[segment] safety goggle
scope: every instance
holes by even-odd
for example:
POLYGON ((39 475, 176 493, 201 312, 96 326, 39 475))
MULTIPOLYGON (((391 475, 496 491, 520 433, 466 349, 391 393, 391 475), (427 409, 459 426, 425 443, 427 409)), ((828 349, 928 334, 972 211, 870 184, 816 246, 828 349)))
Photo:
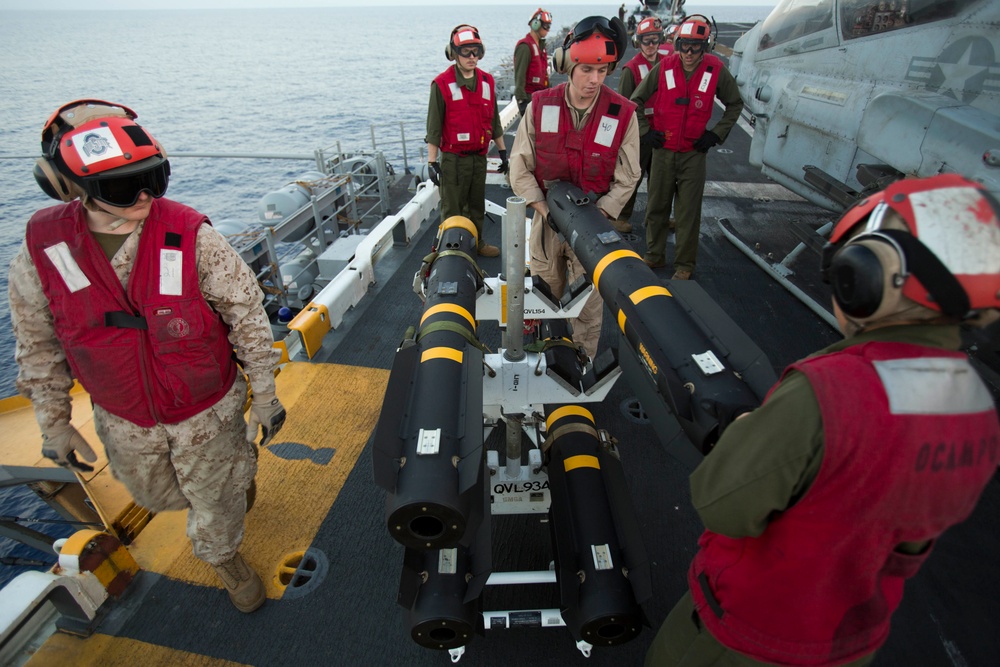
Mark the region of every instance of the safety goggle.
POLYGON ((658 45, 663 41, 660 35, 650 35, 641 37, 639 41, 641 45, 645 46, 654 45, 658 45))
POLYGON ((701 41, 694 41, 678 40, 676 44, 676 50, 683 53, 703 53, 705 49, 705 43, 701 41))
POLYGON ((600 32, 605 36, 614 41, 617 37, 617 32, 606 18, 598 16, 594 16, 585 18, 578 22, 571 32, 567 37, 568 45, 574 42, 584 40, 590 36, 596 31, 600 32))
POLYGON ((459 47, 457 50, 458 55, 465 58, 470 58, 472 57, 481 58, 483 54, 483 48, 478 45, 459 47))
POLYGON ((145 191, 155 198, 163 197, 168 187, 170 171, 169 161, 163 159, 154 166, 134 174, 104 175, 99 174, 82 179, 81 187, 92 198, 115 207, 128 208, 137 202, 141 193, 145 191))
POLYGON ((540 25, 541 30, 546 30, 546 31, 550 30, 551 26, 551 22, 541 22, 541 27, 540 25))

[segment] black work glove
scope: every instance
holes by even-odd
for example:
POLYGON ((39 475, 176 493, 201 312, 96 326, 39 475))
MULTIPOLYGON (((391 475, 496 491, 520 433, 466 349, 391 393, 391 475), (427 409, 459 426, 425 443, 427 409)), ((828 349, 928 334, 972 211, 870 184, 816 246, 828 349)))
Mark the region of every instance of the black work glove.
POLYGON ((499 172, 503 174, 509 174, 509 163, 507 150, 502 149, 498 151, 501 162, 499 168, 499 172))
POLYGON ((545 221, 550 228, 558 234, 560 233, 560 231, 554 222, 551 213, 547 213, 545 217, 545 221))
POLYGON ((717 420, 718 424, 717 432, 720 437, 726 428, 742 415, 754 410, 757 406, 742 404, 732 404, 716 401, 710 401, 705 407, 707 412, 717 420))
POLYGON ((440 186, 440 179, 441 169, 438 162, 434 161, 429 163, 429 177, 432 182, 435 186, 440 186))
POLYGON ((705 153, 712 147, 721 143, 720 137, 710 130, 705 130, 701 136, 693 144, 694 149, 700 152, 705 153))
POLYGON ((651 129, 644 135, 640 139, 640 145, 651 148, 662 148, 665 140, 665 134, 661 131, 651 129))
POLYGON ((518 100, 517 103, 520 115, 523 119, 525 112, 526 108, 531 100, 529 99, 527 100, 518 100))

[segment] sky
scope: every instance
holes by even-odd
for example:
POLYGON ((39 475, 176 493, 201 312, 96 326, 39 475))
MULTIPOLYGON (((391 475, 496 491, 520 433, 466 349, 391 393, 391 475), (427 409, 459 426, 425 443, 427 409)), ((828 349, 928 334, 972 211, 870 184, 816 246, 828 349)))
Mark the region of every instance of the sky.
MULTIPOLYGON (((0 0, 0 10, 70 10, 93 9, 215 9, 279 7, 335 7, 358 6, 395 6, 416 4, 405 0, 148 0, 138 3, 133 0, 0 0)), ((600 5, 614 7, 622 3, 606 0, 544 0, 543 6, 572 5, 600 5)), ((776 0, 710 0, 704 4, 712 6, 728 5, 735 6, 773 6, 776 0)), ((465 5, 474 0, 420 0, 421 5, 465 5)), ((523 0, 483 0, 481 4, 500 5, 524 5, 532 3, 523 0)), ((638 5, 637 0, 625 1, 626 8, 631 9, 638 5)), ((664 5, 670 0, 663 0, 664 5)))

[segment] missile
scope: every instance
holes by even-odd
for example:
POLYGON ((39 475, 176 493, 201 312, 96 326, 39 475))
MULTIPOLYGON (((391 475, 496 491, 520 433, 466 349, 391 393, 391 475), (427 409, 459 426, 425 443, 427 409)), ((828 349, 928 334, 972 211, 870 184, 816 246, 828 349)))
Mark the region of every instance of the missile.
POLYGON ((609 437, 597 431, 591 412, 579 406, 568 405, 557 407, 546 406, 547 450, 546 455, 551 497, 550 518, 555 555, 556 572, 563 619, 577 641, 583 640, 595 646, 613 646, 627 642, 639 634, 643 625, 649 625, 643 606, 652 596, 649 564, 617 451, 609 437))
POLYGON ((461 544, 468 545, 487 512, 483 485, 482 371, 483 351, 476 337, 475 299, 483 280, 473 257, 477 243, 476 226, 467 218, 453 215, 440 225, 434 252, 425 259, 427 269, 425 305, 418 329, 408 335, 395 356, 373 441, 373 465, 376 484, 387 490, 387 529, 402 546, 423 551, 451 548, 461 544))
POLYGON ((733 407, 751 409, 759 405, 776 379, 771 363, 752 341, 694 281, 660 281, 581 189, 560 181, 549 188, 547 198, 553 224, 568 242, 621 329, 619 354, 622 370, 649 415, 660 439, 671 454, 689 464, 697 464, 719 437, 720 415, 733 407))

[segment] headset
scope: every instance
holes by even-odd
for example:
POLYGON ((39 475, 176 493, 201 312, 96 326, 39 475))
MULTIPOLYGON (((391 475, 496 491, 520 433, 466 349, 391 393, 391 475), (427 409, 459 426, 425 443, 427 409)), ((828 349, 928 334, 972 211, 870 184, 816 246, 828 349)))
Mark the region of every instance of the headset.
MULTIPOLYGON (((829 243, 823 248, 822 269, 823 280, 831 285, 833 297, 846 316, 871 322, 880 319, 898 310, 907 278, 912 274, 920 283, 943 314, 962 319, 970 312, 970 299, 962 284, 930 249, 910 233, 895 229, 880 229, 856 236, 841 247, 829 243)), ((889 207, 880 203, 872 213, 872 218, 880 219, 889 207)))
POLYGON ((530 29, 535 32, 539 32, 543 22, 551 24, 551 14, 543 9, 539 8, 532 17, 529 23, 530 29), (548 21, 542 20, 546 17, 548 17, 548 21))
POLYGON ((482 42, 478 29, 476 27, 466 24, 460 24, 453 29, 445 49, 445 54, 448 61, 455 61, 457 58, 457 53, 455 49, 456 45, 454 44, 455 36, 464 28, 471 30, 475 39, 479 40, 477 44, 480 48, 480 60, 485 54, 485 46, 482 42))

